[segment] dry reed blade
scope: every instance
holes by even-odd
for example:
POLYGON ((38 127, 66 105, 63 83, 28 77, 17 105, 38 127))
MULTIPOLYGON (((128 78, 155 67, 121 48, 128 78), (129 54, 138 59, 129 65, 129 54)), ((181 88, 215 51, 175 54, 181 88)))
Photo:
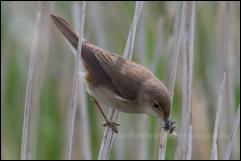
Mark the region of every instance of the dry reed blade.
MULTIPOLYGON (((90 160, 91 158, 90 138, 89 129, 89 119, 87 109, 87 97, 85 89, 83 80, 80 79, 84 79, 79 76, 79 82, 80 100, 80 111, 79 109, 80 115, 80 129, 79 133, 80 135, 81 151, 83 151, 83 159, 86 160, 90 160)), ((74 26, 79 32, 80 24, 80 7, 78 2, 73 2, 72 4, 74 21, 74 26)), ((80 68, 79 71, 83 72, 85 72, 80 70, 84 69, 81 61, 79 61, 80 68)), ((71 46, 71 50, 73 50, 72 44, 71 46)), ((76 52, 73 54, 76 55, 76 52)), ((69 43, 68 40, 67 42, 69 43)))
POLYGON ((77 52, 75 58, 75 68, 74 75, 72 92, 71 103, 69 114, 69 124, 68 128, 67 145, 65 160, 70 160, 71 158, 72 147, 73 137, 74 126, 75 122, 75 118, 77 102, 77 98, 79 86, 79 81, 80 81, 79 77, 80 69, 80 55, 82 46, 83 32, 84 31, 85 15, 86 3, 84 0, 82 3, 81 24, 79 32, 79 36, 78 47, 77 52))
MULTIPOLYGON (((186 6, 186 2, 179 2, 179 10, 177 14, 174 26, 174 41, 175 39, 174 46, 174 52, 172 58, 172 68, 170 72, 169 83, 169 87, 168 89, 171 96, 171 101, 172 103, 174 92, 175 83, 176 77, 176 73, 179 55, 182 37, 183 35, 185 19, 185 15, 184 13, 186 6)), ((160 139, 159 156, 159 160, 164 160, 165 158, 166 147, 167 139, 167 134, 164 130, 163 132, 162 130, 160 139)))
MULTIPOLYGON (((135 34, 138 21, 141 11, 142 7, 144 2, 141 2, 137 1, 136 4, 135 13, 132 24, 129 31, 128 38, 126 44, 125 50, 123 56, 124 58, 131 59, 132 57, 133 50, 134 46, 135 34)), ((109 154, 113 143, 114 132, 113 131, 110 127, 106 127, 100 150, 98 158, 100 160, 106 160, 109 158, 109 154)), ((109 111, 108 118, 112 121, 118 121, 119 113, 117 110, 111 109, 109 111)))
POLYGON ((225 72, 219 89, 218 102, 218 104, 216 113, 216 117, 214 129, 213 138, 212 146, 211 157, 210 159, 212 160, 216 160, 218 159, 217 146, 217 139, 219 123, 222 109, 222 105, 223 101, 224 90, 226 79, 226 74, 225 72))
POLYGON ((36 52, 38 38, 39 36, 39 24, 40 26, 41 13, 37 13, 37 16, 34 27, 33 39, 31 47, 30 56, 29 66, 28 73, 28 77, 26 91, 25 103, 24 116, 24 120, 22 133, 22 137, 21 154, 21 160, 25 160, 26 159, 27 143, 28 135, 29 117, 31 103, 31 99, 33 86, 32 87, 33 81, 33 79, 34 67, 36 59, 37 51, 36 52))
POLYGON ((48 56, 49 47, 50 35, 50 27, 49 16, 48 16, 51 12, 53 10, 54 2, 52 2, 48 3, 48 7, 47 7, 43 9, 42 7, 44 4, 44 2, 37 1, 37 6, 38 10, 42 13, 42 17, 39 34, 39 41, 38 46, 42 47, 41 48, 41 54, 38 54, 37 57, 35 72, 36 73, 34 77, 34 82, 33 86, 35 87, 34 94, 33 92, 31 102, 32 107, 30 111, 30 128, 28 142, 28 147, 26 160, 34 160, 36 159, 38 136, 38 126, 40 106, 41 101, 40 103, 41 90, 44 84, 46 69, 46 64, 48 56))
POLYGON ((238 127, 240 123, 240 103, 239 105, 235 119, 233 125, 230 139, 229 140, 227 148, 225 155, 224 160, 229 160, 230 158, 230 157, 232 150, 232 146, 234 142, 235 137, 238 127))
MULTIPOLYGON (((146 56, 146 41, 145 43, 146 37, 146 30, 145 19, 143 18, 144 19, 140 19, 139 24, 137 40, 136 40, 137 42, 136 46, 138 55, 137 55, 139 63, 147 67, 148 66, 146 56)), ((139 160, 147 159, 148 147, 147 139, 146 138, 141 138, 137 147, 137 154, 136 152, 137 157, 135 157, 139 160)), ((138 121, 138 125, 140 130, 140 133, 147 131, 148 120, 147 115, 140 115, 140 117, 138 121)))
POLYGON ((184 47, 183 60, 183 91, 182 116, 182 120, 181 137, 178 138, 178 144, 177 151, 175 157, 175 159, 191 159, 191 154, 192 146, 191 141, 192 143, 192 133, 193 132, 189 130, 192 130, 191 115, 191 109, 192 81, 193 61, 194 39, 195 17, 195 2, 187 2, 186 15, 186 21, 183 46, 184 47))

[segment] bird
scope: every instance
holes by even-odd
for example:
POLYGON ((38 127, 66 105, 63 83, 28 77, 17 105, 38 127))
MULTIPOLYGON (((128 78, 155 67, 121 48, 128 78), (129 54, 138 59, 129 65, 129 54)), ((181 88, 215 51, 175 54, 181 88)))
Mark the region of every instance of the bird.
MULTIPOLYGON (((82 41, 81 57, 80 57, 85 73, 82 78, 84 82, 87 91, 101 113, 105 120, 104 126, 110 126, 114 132, 118 133, 117 127, 119 123, 108 120, 101 107, 102 106, 107 106, 122 112, 131 113, 145 113, 147 114, 163 120, 165 124, 163 128, 171 134, 175 129, 174 122, 170 121, 171 98, 168 90, 165 86, 150 70, 143 66, 128 59, 122 57, 114 53, 106 51, 97 46, 96 46, 84 39, 82 41)), ((50 16, 55 25, 75 49, 77 50, 78 46, 79 36, 77 32, 70 26, 66 20, 59 16, 52 14, 50 16)))

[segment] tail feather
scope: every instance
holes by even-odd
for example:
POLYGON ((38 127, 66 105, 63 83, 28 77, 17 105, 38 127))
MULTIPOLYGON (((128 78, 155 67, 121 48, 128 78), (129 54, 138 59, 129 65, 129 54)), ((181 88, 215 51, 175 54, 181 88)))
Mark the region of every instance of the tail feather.
MULTIPOLYGON (((56 26, 61 32, 65 37, 71 44, 76 50, 78 46, 78 44, 79 36, 77 32, 62 18, 59 16, 58 16, 51 14, 50 16, 53 22, 56 26)), ((83 41, 85 41, 84 38, 83 41)))

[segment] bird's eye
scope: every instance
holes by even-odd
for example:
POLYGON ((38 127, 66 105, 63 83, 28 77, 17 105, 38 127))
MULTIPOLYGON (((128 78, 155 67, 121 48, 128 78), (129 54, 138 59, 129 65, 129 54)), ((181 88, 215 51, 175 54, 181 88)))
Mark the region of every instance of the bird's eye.
POLYGON ((153 106, 158 109, 159 107, 157 103, 153 103, 155 104, 153 106))

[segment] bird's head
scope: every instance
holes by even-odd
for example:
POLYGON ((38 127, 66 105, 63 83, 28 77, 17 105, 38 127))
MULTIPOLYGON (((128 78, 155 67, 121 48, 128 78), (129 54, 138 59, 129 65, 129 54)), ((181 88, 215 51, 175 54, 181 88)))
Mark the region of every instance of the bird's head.
POLYGON ((138 97, 139 101, 143 106, 143 111, 148 114, 155 117, 160 118, 164 121, 164 125, 165 124, 163 128, 167 131, 172 133, 175 127, 174 128, 174 123, 170 121, 170 120, 171 98, 168 90, 162 82, 156 78, 152 78, 142 83, 143 84, 140 93, 138 97))

